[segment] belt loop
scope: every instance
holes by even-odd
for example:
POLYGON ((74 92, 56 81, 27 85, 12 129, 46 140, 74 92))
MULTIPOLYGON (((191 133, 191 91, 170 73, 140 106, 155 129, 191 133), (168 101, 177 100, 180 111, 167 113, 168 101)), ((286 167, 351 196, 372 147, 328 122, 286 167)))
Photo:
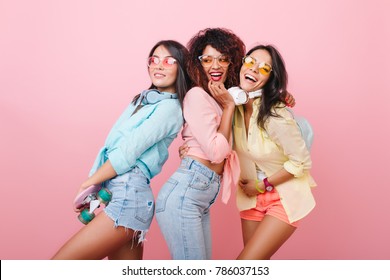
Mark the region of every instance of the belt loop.
POLYGON ((214 172, 214 177, 216 182, 219 182, 220 176, 219 174, 215 173, 214 172))
POLYGON ((213 178, 212 179, 217 182, 220 183, 221 182, 221 178, 223 175, 222 176, 218 174, 215 172, 213 172, 213 178))
POLYGON ((213 182, 214 181, 216 176, 216 172, 212 172, 212 176, 210 181, 213 182))
POLYGON ((187 159, 189 162, 190 163, 186 165, 188 165, 188 169, 191 169, 192 164, 195 162, 193 159, 187 158, 187 159))
POLYGON ((188 169, 189 169, 191 165, 190 158, 186 157, 184 158, 183 158, 181 163, 181 167, 188 169))

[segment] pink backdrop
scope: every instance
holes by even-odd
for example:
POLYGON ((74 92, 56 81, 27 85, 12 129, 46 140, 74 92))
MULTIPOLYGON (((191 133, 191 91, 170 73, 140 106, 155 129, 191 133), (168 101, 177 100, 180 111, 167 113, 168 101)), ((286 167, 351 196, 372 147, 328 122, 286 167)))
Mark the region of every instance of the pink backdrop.
MULTIPOLYGON (((226 3, 202 0, 190 2, 180 0, 162 1, 59 1, 37 0, 33 1, 1 0, 0 5, 0 108, 2 159, 0 163, 2 199, 0 206, 0 259, 48 259, 80 226, 71 204, 79 185, 86 177, 96 155, 113 123, 133 96, 149 85, 145 59, 152 45, 160 39, 175 39, 185 44, 195 32, 206 27, 225 27, 233 30, 246 42, 248 49, 257 42, 274 43, 285 57, 290 79, 289 88, 297 100, 296 113, 307 116, 316 131, 312 153, 314 164, 312 172, 319 186, 315 191, 318 206, 303 222, 291 239, 275 254, 275 259, 390 259, 389 179, 389 128, 386 111, 389 104, 390 38, 389 2, 385 0, 358 1, 350 0, 315 1, 311 0, 285 1, 266 1, 254 0, 226 3)), ((217 202, 212 211, 214 259, 234 259, 242 246, 238 214, 233 200, 227 205, 217 202)), ((169 259, 169 254, 157 224, 153 221, 145 251, 145 259, 169 259)), ((178 165, 177 148, 182 141, 178 138, 171 147, 171 155, 161 174, 152 181, 155 194, 178 165)))

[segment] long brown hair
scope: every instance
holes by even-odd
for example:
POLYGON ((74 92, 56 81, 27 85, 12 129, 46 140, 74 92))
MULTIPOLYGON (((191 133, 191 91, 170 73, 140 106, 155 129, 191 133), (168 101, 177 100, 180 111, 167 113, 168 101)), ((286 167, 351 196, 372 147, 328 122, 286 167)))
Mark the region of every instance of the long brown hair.
POLYGON ((258 116, 257 121, 258 126, 264 129, 264 125, 266 121, 269 116, 273 116, 278 117, 278 115, 271 109, 275 106, 280 103, 285 104, 286 91, 288 80, 288 75, 286 70, 285 63, 280 53, 274 46, 270 45, 258 45, 247 51, 247 56, 257 50, 263 50, 267 51, 270 55, 272 60, 272 70, 269 78, 267 82, 263 88, 261 102, 259 106, 259 112, 258 116))

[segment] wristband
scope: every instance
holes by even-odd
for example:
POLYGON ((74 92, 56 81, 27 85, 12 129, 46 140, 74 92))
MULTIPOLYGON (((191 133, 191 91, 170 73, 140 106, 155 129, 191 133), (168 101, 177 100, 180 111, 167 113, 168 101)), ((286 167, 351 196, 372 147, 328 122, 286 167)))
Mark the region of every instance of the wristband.
POLYGON ((263 180, 265 187, 265 188, 267 192, 271 192, 274 188, 274 186, 270 183, 269 182, 267 178, 264 178, 263 180))
POLYGON ((255 186, 256 190, 260 193, 264 193, 265 191, 259 188, 259 181, 257 178, 255 181, 255 186))

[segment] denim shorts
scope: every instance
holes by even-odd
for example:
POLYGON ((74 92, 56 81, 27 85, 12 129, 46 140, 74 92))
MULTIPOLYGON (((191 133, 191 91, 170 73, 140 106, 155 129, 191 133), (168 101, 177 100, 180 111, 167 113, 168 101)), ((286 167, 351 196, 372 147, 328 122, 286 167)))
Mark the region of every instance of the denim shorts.
POLYGON ((156 202, 156 218, 162 233, 167 243, 172 259, 211 259, 211 253, 210 208, 215 201, 219 191, 220 185, 220 176, 202 164, 190 158, 184 158, 179 168, 162 187, 158 195, 156 202))
POLYGON ((112 193, 112 199, 104 210, 107 216, 111 218, 115 223, 115 227, 120 226, 137 231, 146 231, 149 229, 154 213, 154 197, 151 189, 149 180, 137 166, 123 175, 119 175, 106 182, 105 185, 112 193))

